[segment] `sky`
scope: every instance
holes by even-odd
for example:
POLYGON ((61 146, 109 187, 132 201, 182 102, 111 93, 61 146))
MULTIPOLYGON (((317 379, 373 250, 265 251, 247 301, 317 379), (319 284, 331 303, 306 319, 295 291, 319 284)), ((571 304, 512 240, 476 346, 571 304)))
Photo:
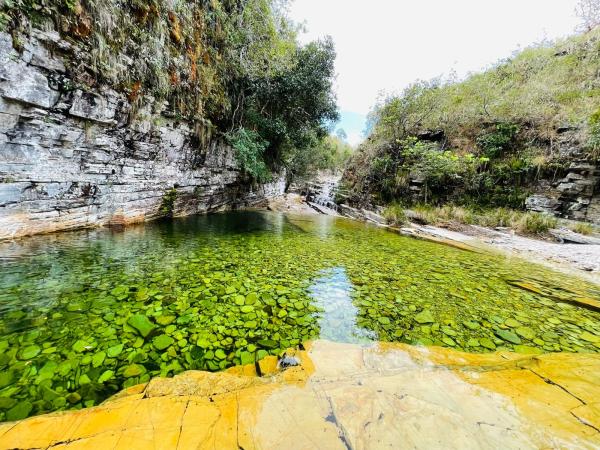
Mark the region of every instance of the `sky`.
POLYGON ((330 34, 336 45, 336 91, 342 118, 338 126, 346 131, 350 143, 354 145, 361 141, 366 115, 376 102, 381 92, 391 93, 400 91, 412 82, 456 73, 459 78, 469 73, 483 70, 499 60, 510 56, 517 50, 547 39, 554 39, 573 34, 579 21, 574 12, 578 0, 371 0, 367 2, 354 0, 294 0, 288 12, 293 21, 305 24, 306 32, 300 36, 301 42, 307 42, 330 34))

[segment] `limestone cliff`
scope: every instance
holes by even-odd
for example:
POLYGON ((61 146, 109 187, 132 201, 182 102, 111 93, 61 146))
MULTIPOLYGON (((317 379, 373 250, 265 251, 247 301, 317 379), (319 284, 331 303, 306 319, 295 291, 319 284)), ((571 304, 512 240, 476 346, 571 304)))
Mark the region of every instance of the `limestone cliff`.
POLYGON ((66 61, 76 59, 78 50, 56 33, 33 30, 29 37, 15 45, 10 34, 0 32, 0 239, 53 231, 116 223, 120 224, 151 219, 165 214, 182 215, 210 211, 242 204, 250 204, 283 192, 285 184, 281 179, 261 186, 249 184, 241 172, 231 149, 215 138, 201 146, 192 124, 166 113, 165 104, 146 97, 143 102, 132 102, 123 94, 100 84, 90 88, 74 82, 66 68, 66 61))

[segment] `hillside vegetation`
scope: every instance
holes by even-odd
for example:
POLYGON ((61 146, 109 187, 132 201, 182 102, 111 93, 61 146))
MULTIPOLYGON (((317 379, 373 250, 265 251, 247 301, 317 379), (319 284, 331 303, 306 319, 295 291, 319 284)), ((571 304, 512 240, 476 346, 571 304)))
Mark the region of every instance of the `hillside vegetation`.
POLYGON ((22 51, 21 37, 31 32, 33 28, 58 31, 62 38, 72 42, 79 51, 69 66, 69 79, 76 79, 77 86, 61 86, 63 90, 108 86, 127 94, 133 106, 132 118, 148 104, 161 105, 166 102, 165 114, 195 123, 199 149, 215 138, 227 139, 237 152, 238 158, 249 177, 260 180, 268 180, 272 171, 294 166, 299 155, 318 151, 327 133, 327 124, 337 118, 337 106, 332 91, 335 51, 331 40, 327 39, 302 46, 296 40, 296 26, 285 17, 285 2, 273 0, 6 0, 0 3, 0 29, 12 33, 14 47, 22 51))
POLYGON ((600 27, 589 32, 552 44, 543 44, 527 49, 483 72, 469 76, 463 81, 442 82, 438 80, 414 83, 400 94, 389 97, 374 109, 370 116, 370 136, 355 154, 345 175, 345 182, 350 191, 350 201, 356 204, 369 205, 395 202, 438 204, 449 202, 466 205, 523 208, 524 200, 540 180, 555 180, 562 176, 573 159, 597 162, 600 154, 600 27))

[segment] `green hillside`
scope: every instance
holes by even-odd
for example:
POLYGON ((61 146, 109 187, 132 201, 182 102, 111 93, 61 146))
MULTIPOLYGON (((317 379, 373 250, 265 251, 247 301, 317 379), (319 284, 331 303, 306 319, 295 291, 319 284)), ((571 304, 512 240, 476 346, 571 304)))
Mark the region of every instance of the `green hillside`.
POLYGON ((370 116, 371 134, 356 154, 346 173, 345 180, 351 191, 351 200, 356 203, 384 203, 392 201, 438 203, 451 201, 455 203, 522 208, 526 197, 541 180, 555 180, 562 176, 573 159, 597 162, 600 152, 600 28, 559 42, 529 48, 481 73, 471 75, 462 81, 448 82, 432 81, 415 83, 399 95, 389 97, 374 109, 370 116), (411 184, 415 179, 422 187, 416 196, 411 184))

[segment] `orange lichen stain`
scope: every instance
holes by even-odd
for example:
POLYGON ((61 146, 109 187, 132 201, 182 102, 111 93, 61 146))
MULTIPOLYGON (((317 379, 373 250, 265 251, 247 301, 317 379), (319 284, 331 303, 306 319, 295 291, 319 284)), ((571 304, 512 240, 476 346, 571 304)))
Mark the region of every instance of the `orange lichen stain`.
POLYGON ((35 417, 14 423, 0 424, 0 448, 105 449, 185 448, 220 449, 294 448, 305 447, 344 448, 344 441, 357 448, 378 445, 373 436, 390 440, 401 430, 403 438, 412 445, 423 444, 431 438, 429 429, 439 430, 440 443, 470 442, 473 446, 499 438, 508 448, 523 446, 592 448, 599 445, 600 354, 553 354, 530 356, 504 352, 474 355, 436 347, 413 347, 402 344, 381 343, 372 347, 318 341, 305 350, 290 351, 287 355, 300 359, 300 365, 280 371, 275 358, 267 358, 258 364, 269 376, 257 377, 254 363, 217 373, 189 371, 171 378, 155 378, 148 383, 128 388, 97 407, 35 417), (468 421, 485 415, 516 426, 500 436, 491 428, 482 427, 468 421))
POLYGON ((179 83, 180 82, 179 75, 176 71, 171 71, 169 74, 169 76, 170 82, 172 86, 177 86, 179 83))
POLYGON ((168 17, 170 25, 170 36, 173 41, 178 44, 182 42, 182 33, 180 20, 174 12, 170 11, 168 14, 168 17))
POLYGON ((139 97, 141 93, 142 87, 141 81, 137 81, 132 84, 132 85, 129 91, 128 96, 128 100, 131 102, 135 102, 139 97))
POLYGON ((552 353, 539 355, 527 355, 504 351, 486 354, 472 354, 439 347, 418 347, 394 343, 379 343, 377 351, 384 353, 398 348, 409 354, 413 360, 425 364, 434 364, 452 370, 461 378, 469 383, 497 393, 509 399, 521 413, 533 423, 543 427, 551 428, 556 435, 564 439, 571 440, 581 437, 595 437, 600 439, 597 429, 600 424, 600 415, 597 405, 600 398, 600 356, 595 354, 552 353))

